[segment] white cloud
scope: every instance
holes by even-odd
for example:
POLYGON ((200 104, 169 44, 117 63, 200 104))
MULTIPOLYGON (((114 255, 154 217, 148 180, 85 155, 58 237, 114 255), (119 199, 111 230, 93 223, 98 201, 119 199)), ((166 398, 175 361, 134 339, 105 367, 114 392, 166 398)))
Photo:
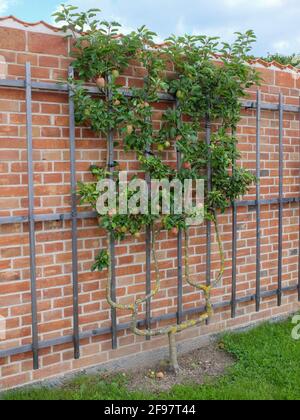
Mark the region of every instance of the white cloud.
POLYGON ((280 7, 284 5, 284 1, 282 0, 254 0, 250 3, 249 0, 224 0, 224 2, 225 6, 233 8, 238 7, 247 7, 252 9, 255 8, 269 8, 280 7))
POLYGON ((12 2, 8 0, 0 0, 0 13, 4 13, 8 8, 11 4, 12 2))
POLYGON ((278 53, 286 53, 286 51, 290 49, 291 45, 290 42, 282 40, 283 41, 278 41, 273 44, 273 47, 275 51, 278 51, 278 53))
POLYGON ((178 21, 177 22, 174 33, 177 34, 182 34, 187 32, 187 26, 184 21, 183 17, 180 17, 178 21))
POLYGON ((2 17, 5 13, 14 14, 15 14, 12 8, 17 6, 21 4, 23 0, 0 0, 0 14, 2 14, 2 17), (8 11, 9 9, 9 13, 8 11))

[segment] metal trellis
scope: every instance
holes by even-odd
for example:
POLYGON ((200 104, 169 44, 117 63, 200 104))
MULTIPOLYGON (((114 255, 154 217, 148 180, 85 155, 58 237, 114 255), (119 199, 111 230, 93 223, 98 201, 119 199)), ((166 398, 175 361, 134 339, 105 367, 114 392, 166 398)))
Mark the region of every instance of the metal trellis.
MULTIPOLYGON (((78 258, 77 229, 78 220, 82 220, 97 217, 96 212, 77 212, 76 183, 76 154, 74 104, 71 90, 67 84, 46 83, 32 81, 30 64, 26 63, 26 80, 0 80, 0 87, 8 87, 14 89, 25 89, 26 95, 26 109, 28 175, 28 215, 18 216, 0 217, 0 225, 19 223, 29 223, 31 296, 32 328, 32 343, 0 351, 0 358, 16 355, 32 351, 34 369, 39 369, 39 352, 43 349, 53 346, 74 343, 74 358, 80 358, 80 340, 112 333, 112 348, 117 348, 117 338, 118 332, 130 329, 130 324, 118 324, 116 309, 111 311, 112 322, 111 327, 100 328, 89 331, 80 331, 79 314, 78 258), (69 112, 71 180, 71 212, 57 214, 34 214, 34 178, 33 155, 32 116, 32 90, 67 93, 69 100, 69 112), (73 295, 73 334, 39 342, 36 273, 35 223, 43 221, 67 221, 72 221, 72 273, 73 295)), ((243 108, 256 110, 256 175, 257 179, 255 200, 233 201, 232 206, 232 277, 231 300, 220 302, 214 305, 215 309, 231 308, 232 319, 237 316, 237 306, 242 303, 253 302, 259 312, 263 299, 278 296, 278 305, 282 305, 282 298, 284 294, 297 291, 300 300, 300 268, 298 283, 292 286, 284 287, 282 283, 283 243, 283 213, 285 204, 300 203, 300 197, 284 197, 283 185, 284 173, 284 137, 283 122, 284 112, 291 112, 300 115, 300 107, 285 104, 283 95, 280 95, 278 104, 262 103, 260 90, 255 101, 242 101, 243 108), (253 206, 256 212, 256 293, 248 296, 239 297, 237 291, 237 251, 238 229, 238 208, 253 206), (262 110, 275 111, 279 113, 279 198, 261 199, 260 181, 261 177, 261 120, 262 110), (276 290, 262 290, 261 283, 261 209, 262 205, 278 205, 279 209, 278 238, 278 286, 276 290)), ((146 305, 146 319, 139 322, 139 327, 150 327, 158 322, 176 319, 179 323, 186 317, 196 314, 205 308, 183 309, 183 285, 182 248, 183 244, 182 231, 178 233, 177 245, 178 273, 178 299, 177 312, 156 317, 151 317, 151 304, 150 299, 146 305)), ((146 294, 151 292, 151 233, 148 229, 146 233, 146 294)), ((207 232, 206 284, 211 284, 211 245, 212 235, 211 224, 207 223, 207 232)), ((116 282, 115 243, 112 237, 111 244, 111 255, 113 286, 112 291, 112 299, 116 299, 116 282)), ((111 130, 108 137, 108 164, 112 174, 114 168, 114 134, 111 130)), ((207 117, 205 127, 207 146, 211 143, 211 123, 207 117)), ((175 103, 175 97, 162 93, 159 97, 161 101, 175 103)), ((211 189, 211 170, 209 166, 207 175, 208 179, 208 188, 211 189)), ((128 97, 132 97, 132 91, 120 89, 121 93, 128 97)), ((100 93, 97 88, 87 87, 89 92, 95 94, 100 93)), ((179 169, 181 163, 181 155, 177 150, 177 164, 179 169)), ((73 76, 73 69, 69 70, 69 77, 73 76)))

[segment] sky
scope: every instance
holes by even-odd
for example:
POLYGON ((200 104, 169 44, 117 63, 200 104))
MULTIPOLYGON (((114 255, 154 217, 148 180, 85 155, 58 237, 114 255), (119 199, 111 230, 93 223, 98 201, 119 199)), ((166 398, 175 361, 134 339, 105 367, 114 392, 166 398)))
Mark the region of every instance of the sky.
MULTIPOLYGON (((130 29, 136 29, 144 24, 159 35, 160 39, 164 39, 171 34, 181 35, 185 33, 218 36, 227 41, 232 41, 234 32, 253 29, 257 36, 258 40, 253 53, 259 56, 277 52, 286 54, 295 53, 300 54, 300 0, 175 0, 74 0, 66 3, 79 6, 83 10, 94 7, 100 8, 102 12, 102 18, 109 20, 114 19, 123 24, 125 32, 130 29)), ((0 0, 0 16, 12 14, 19 18, 30 22, 40 20, 44 20, 53 24, 52 13, 59 7, 60 1, 54 0, 0 0)))

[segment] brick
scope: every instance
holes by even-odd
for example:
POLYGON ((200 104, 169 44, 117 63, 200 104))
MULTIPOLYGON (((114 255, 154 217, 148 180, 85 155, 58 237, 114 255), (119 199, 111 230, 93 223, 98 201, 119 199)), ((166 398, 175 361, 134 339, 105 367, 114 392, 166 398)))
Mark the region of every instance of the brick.
POLYGON ((3 49, 11 51, 11 50, 16 51, 24 51, 25 49, 26 38, 25 37, 25 32, 20 30, 16 30, 11 28, 8 28, 0 27, 0 49, 3 49))
POLYGON ((43 68, 32 68, 32 76, 33 78, 42 79, 50 79, 50 73, 49 69, 43 68))
POLYGON ((25 195, 26 191, 24 187, 23 186, 19 187, 6 187, 0 186, 0 196, 2 197, 21 196, 25 195))
POLYGON ((56 69, 52 71, 52 79, 56 81, 65 80, 68 78, 68 71, 66 70, 56 70, 56 69))
POLYGON ((45 127, 44 129, 43 127, 41 133, 42 137, 60 137, 61 133, 60 129, 59 128, 49 127, 45 127))
POLYGON ((44 113, 55 114, 59 114, 61 109, 61 106, 57 104, 41 104, 41 112, 44 113))
POLYGON ((73 360, 72 363, 74 369, 81 369, 85 367, 98 365, 97 364, 106 362, 108 357, 106 352, 101 354, 98 354, 88 357, 83 358, 79 360, 73 360))
MULTIPOLYGON (((3 295, 12 294, 17 292, 28 291, 29 286, 28 282, 17 282, 14 284, 0 284, 0 294, 3 295)), ((1 272, 0 274, 0 280, 1 278, 1 272)))
POLYGON ((281 72, 277 71, 276 73, 276 77, 275 82, 276 80, 276 85, 283 87, 294 88, 296 85, 296 79, 294 74, 293 73, 281 72))
POLYGON ((17 57, 16 59, 17 55, 15 52, 9 51, 1 50, 1 56, 3 56, 6 62, 9 63, 16 63, 17 57))
POLYGON ((49 56, 40 56, 39 59, 39 66, 41 67, 58 68, 59 66, 59 59, 55 57, 49 56))
POLYGON ((21 249, 18 247, 14 248, 12 248, 4 249, 0 251, 1 253, 1 257, 4 258, 17 257, 21 255, 21 249))
POLYGON ((1 380, 1 388, 4 389, 12 388, 17 386, 21 384, 25 384, 29 382, 30 380, 30 374, 28 373, 23 373, 21 374, 15 375, 1 380))
POLYGON ((13 124, 26 124, 26 115, 24 114, 10 114, 9 119, 10 117, 10 123, 13 124))
POLYGON ((0 185, 15 185, 20 183, 20 177, 19 175, 15 175, 11 174, 13 175, 2 175, 0 179, 0 185))
POLYGON ((50 332, 54 331, 58 331, 62 329, 69 328, 72 326, 71 320, 59 320, 61 321, 50 322, 39 326, 39 332, 42 333, 50 332))
POLYGON ((23 64, 23 65, 27 63, 28 62, 30 62, 32 66, 37 66, 38 62, 38 56, 36 55, 30 54, 18 53, 17 56, 17 63, 19 64, 23 64))
POLYGON ((28 32, 28 41, 29 51, 35 53, 39 53, 55 55, 68 55, 68 43, 64 37, 60 36, 56 36, 48 35, 37 33, 32 33, 28 32))
POLYGON ((32 119, 33 125, 48 125, 48 127, 51 123, 51 119, 50 116, 42 115, 33 115, 32 119))
POLYGON ((0 112, 4 111, 5 112, 10 112, 10 111, 14 112, 14 111, 18 112, 19 110, 19 103, 15 101, 14 102, 12 101, 8 102, 4 100, 1 99, 0 102, 0 112))
POLYGON ((4 125, 0 126, 0 136, 17 136, 18 134, 18 127, 14 126, 2 126, 4 125))
POLYGON ((22 65, 9 64, 8 67, 8 74, 11 76, 16 76, 21 78, 25 78, 25 67, 26 66, 22 65))
POLYGON ((59 354, 56 354, 52 355, 45 357, 42 359, 42 363, 43 367, 52 366, 50 365, 56 364, 60 362, 61 358, 59 354))

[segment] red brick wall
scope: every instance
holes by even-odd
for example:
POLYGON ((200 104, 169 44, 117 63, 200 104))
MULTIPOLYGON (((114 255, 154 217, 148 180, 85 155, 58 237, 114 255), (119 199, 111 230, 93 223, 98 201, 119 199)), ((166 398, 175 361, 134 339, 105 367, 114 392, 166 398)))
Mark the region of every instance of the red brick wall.
MULTIPOLYGON (((43 214, 70 212, 68 102, 65 94, 33 92, 34 175, 35 185, 35 214, 43 214)), ((36 222, 37 279, 38 299, 39 336, 40 341, 72 334, 71 231, 69 222, 36 222)), ((111 351, 111 335, 81 341, 82 358, 78 361, 73 360, 72 344, 58 346, 41 350, 40 355, 41 370, 33 371, 31 353, 0 359, 0 389, 6 388, 68 372, 165 345, 167 340, 163 338, 146 342, 127 331, 119 333, 118 340, 119 350, 111 351)), ((31 320, 28 224, 0 225, 0 315, 7 319, 7 339, 0 342, 0 350, 31 343, 31 320)), ((24 90, 0 87, 0 216, 28 215, 27 185, 25 99, 24 90)), ((0 55, 5 57, 8 67, 8 79, 24 78, 26 61, 31 61, 33 80, 52 81, 67 76, 69 43, 60 33, 35 33, 33 27, 8 28, 0 25, 0 55)), ((105 246, 105 232, 99 231, 96 220, 80 220, 78 233, 80 296, 80 330, 84 331, 110 326, 110 311, 105 299, 106 274, 91 273, 90 268, 99 248, 105 246)), ((256 314, 254 302, 239 305, 237 319, 231 320, 229 308, 216 313, 210 325, 185 332, 180 336, 181 340, 244 325, 281 314, 287 314, 298 309, 297 292, 284 295, 282 308, 278 308, 276 297, 263 300, 261 313, 256 314)), ((136 293, 145 293, 145 248, 143 236, 140 240, 129 238, 117 247, 118 296, 121 302, 131 302, 136 293)), ((255 294, 256 263, 256 236, 255 211, 247 207, 238 210, 238 256, 237 265, 238 297, 255 294)), ((152 316, 176 312, 177 281, 176 238, 162 232, 158 245, 160 266, 162 273, 162 290, 152 303, 152 316)), ((278 198, 278 112, 264 111, 262 116, 262 198, 278 198)), ((273 290, 277 287, 278 238, 278 205, 262 206, 262 291, 273 290)), ((295 113, 284 113, 284 197, 299 196, 299 116, 295 113)), ((299 241, 299 204, 286 204, 284 210, 283 287, 297 285, 299 241)), ((278 104, 278 93, 283 92, 286 104, 299 105, 300 82, 296 71, 273 68, 260 68, 266 82, 262 85, 263 101, 278 104)), ((88 168, 92 164, 104 163, 106 156, 106 140, 98 138, 86 128, 76 128, 76 151, 78 180, 89 180, 88 168)), ((238 132, 243 165, 255 171, 256 135, 254 110, 244 111, 238 132)), ((205 226, 192 229, 190 252, 191 272, 196 279, 205 279, 206 237, 205 226)), ((222 233, 226 254, 226 270, 222 286, 214 294, 214 302, 231 300, 231 211, 222 217, 222 233)), ((203 302, 198 293, 185 285, 184 290, 184 309, 196 308, 203 302)), ((117 150, 117 157, 124 169, 137 170, 138 165, 133 154, 129 155, 117 150)), ((133 65, 124 76, 125 87, 141 82, 142 71, 133 65)), ((217 246, 213 244, 213 270, 218 268, 217 246)), ((159 126, 162 109, 165 105, 156 106, 155 117, 159 126)), ((127 322, 128 315, 119 311, 118 322, 127 322)), ((252 188, 248 198, 254 200, 256 188, 252 188)), ((170 151, 165 158, 171 161, 176 158, 170 151)))

